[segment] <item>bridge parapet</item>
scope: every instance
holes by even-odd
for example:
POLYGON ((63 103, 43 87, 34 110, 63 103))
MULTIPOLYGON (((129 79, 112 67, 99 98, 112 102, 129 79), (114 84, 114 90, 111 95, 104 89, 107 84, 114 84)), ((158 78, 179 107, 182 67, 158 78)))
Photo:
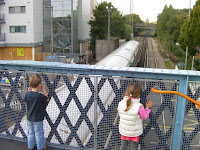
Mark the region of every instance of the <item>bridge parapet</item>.
POLYGON ((75 65, 60 63, 45 62, 25 61, 4 61, 0 60, 0 75, 1 79, 7 79, 7 83, 2 80, 0 92, 1 113, 0 138, 12 138, 12 140, 17 140, 26 141, 27 135, 25 104, 23 102, 23 98, 28 86, 28 79, 31 75, 36 73, 41 76, 46 87, 50 101, 46 108, 46 118, 44 121, 45 136, 48 143, 56 147, 80 149, 118 149, 120 144, 120 136, 118 130, 119 119, 117 116, 117 109, 118 103, 122 98, 128 83, 135 82, 142 87, 141 102, 144 106, 147 100, 153 99, 154 103, 149 119, 144 121, 144 132, 140 139, 140 145, 141 149, 187 149, 199 144, 198 135, 199 113, 192 102, 187 102, 184 98, 174 95, 165 94, 161 95, 152 92, 150 87, 155 87, 156 89, 177 91, 189 96, 196 100, 198 99, 199 89, 200 72, 196 71, 160 69, 149 68, 115 67, 88 65, 75 65), (187 129, 187 124, 196 121, 198 123, 187 129), (18 106, 20 102, 20 107, 13 107, 15 100, 18 106), (191 113, 194 115, 191 121, 191 113))
POLYGON ((150 29, 154 29, 155 31, 156 25, 157 24, 152 24, 140 23, 136 23, 136 28, 150 29))

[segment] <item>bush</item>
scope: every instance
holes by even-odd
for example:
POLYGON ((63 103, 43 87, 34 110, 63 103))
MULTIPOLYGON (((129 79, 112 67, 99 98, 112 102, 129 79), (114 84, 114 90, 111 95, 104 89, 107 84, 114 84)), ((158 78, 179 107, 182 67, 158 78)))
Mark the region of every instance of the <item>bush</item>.
POLYGON ((174 44, 171 42, 167 42, 167 47, 169 51, 173 53, 174 51, 174 44))
POLYGON ((169 56, 172 61, 177 62, 178 61, 178 57, 172 54, 169 54, 169 56))
POLYGON ((174 69, 172 65, 169 61, 165 61, 165 66, 169 69, 174 69))
POLYGON ((178 48, 176 45, 175 50, 173 54, 179 57, 181 57, 185 56, 185 51, 182 50, 181 47, 178 46, 178 48))

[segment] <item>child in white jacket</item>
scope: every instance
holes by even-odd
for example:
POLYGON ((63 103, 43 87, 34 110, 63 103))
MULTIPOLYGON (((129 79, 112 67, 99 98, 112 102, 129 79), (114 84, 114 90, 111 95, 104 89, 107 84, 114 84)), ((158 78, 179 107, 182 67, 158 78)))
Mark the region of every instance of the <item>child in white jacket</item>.
POLYGON ((150 101, 146 103, 146 107, 145 110, 143 106, 140 102, 140 93, 141 89, 139 85, 134 83, 127 85, 126 95, 119 103, 118 108, 118 112, 120 117, 119 130, 119 131, 121 135, 121 143, 120 150, 126 150, 126 148, 128 145, 128 141, 130 141, 130 144, 131 150, 136 150, 138 149, 139 137, 143 132, 143 127, 142 120, 145 120, 149 118, 149 115, 151 111, 149 108, 153 105, 153 101, 151 99, 150 101))

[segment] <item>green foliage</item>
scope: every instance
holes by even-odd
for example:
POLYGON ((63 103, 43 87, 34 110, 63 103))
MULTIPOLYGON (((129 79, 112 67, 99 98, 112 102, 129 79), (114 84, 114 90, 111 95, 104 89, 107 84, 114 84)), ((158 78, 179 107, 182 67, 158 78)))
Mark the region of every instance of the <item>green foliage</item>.
POLYGON ((169 69, 174 69, 172 65, 169 61, 165 61, 165 66, 169 69))
POLYGON ((139 15, 135 14, 131 14, 123 16, 123 18, 126 24, 129 24, 129 20, 130 21, 132 25, 132 19, 130 18, 134 17, 133 18, 134 25, 136 23, 142 23, 144 22, 140 19, 139 15))
POLYGON ((149 19, 147 18, 145 22, 145 23, 149 24, 149 19))
POLYGON ((194 66, 195 70, 200 70, 200 65, 196 65, 196 63, 194 66))
POLYGON ((130 38, 132 31, 131 27, 128 27, 125 23, 122 16, 118 10, 117 12, 117 9, 113 7, 111 3, 103 2, 96 6, 96 7, 93 11, 94 18, 92 18, 89 22, 90 26, 91 24, 90 33, 90 50, 92 50, 95 58, 95 45, 96 39, 103 39, 107 38, 108 34, 108 10, 105 8, 108 6, 112 6, 110 20, 110 31, 111 37, 125 38, 126 40, 130 40, 130 38))
POLYGON ((122 16, 119 11, 114 11, 111 15, 111 21, 110 25, 111 29, 111 35, 115 37, 122 37, 120 36, 124 34, 125 26, 122 16))
POLYGON ((158 19, 156 29, 156 33, 158 38, 165 47, 166 45, 166 47, 168 51, 169 52, 179 57, 179 58, 184 56, 185 52, 181 49, 181 47, 176 45, 175 43, 179 41, 180 31, 182 25, 183 25, 185 18, 188 14, 188 9, 175 9, 170 5, 168 8, 167 4, 164 8, 162 13, 158 15, 158 19))
POLYGON ((195 55, 197 51, 197 49, 196 49, 200 44, 200 0, 198 0, 195 5, 193 10, 191 10, 191 14, 190 18, 186 18, 184 23, 181 29, 181 33, 179 37, 179 42, 182 48, 185 49, 188 45, 188 51, 190 55, 195 55))
POLYGON ((134 35, 136 35, 143 30, 136 28, 135 27, 136 27, 136 23, 145 23, 140 19, 139 15, 135 14, 131 14, 123 16, 123 18, 126 24, 132 26, 133 22, 134 23, 134 30, 133 28, 134 35), (133 16, 133 21, 132 19, 133 16))
POLYGON ((187 69, 191 70, 192 66, 193 56, 189 55, 188 56, 187 65, 187 69))
POLYGON ((163 11, 158 17, 156 32, 158 39, 160 40, 164 47, 166 47, 170 53, 175 54, 173 55, 178 56, 178 61, 181 62, 185 62, 185 54, 186 48, 188 45, 188 49, 189 55, 188 53, 187 69, 191 69, 192 61, 192 56, 194 56, 197 51, 197 48, 200 44, 200 0, 197 0, 196 4, 191 11, 190 19, 189 16, 189 10, 187 9, 175 9, 171 6, 167 7, 166 5, 163 10, 163 11), (179 42, 180 46, 179 45, 175 45, 176 42, 179 42))
POLYGON ((126 24, 125 25, 125 29, 122 36, 122 39, 126 39, 127 41, 130 40, 130 33, 132 33, 132 27, 130 25, 126 24))
POLYGON ((166 4, 162 13, 158 15, 157 28, 156 27, 158 37, 163 41, 165 42, 169 41, 174 43, 177 42, 180 32, 181 25, 183 24, 184 18, 182 13, 183 13, 182 11, 174 9, 171 5, 168 8, 166 4))
POLYGON ((194 6, 200 6, 200 1, 198 0, 196 1, 196 5, 194 6))
POLYGON ((116 11, 112 13, 111 20, 111 35, 115 37, 119 37, 123 39, 130 40, 131 34, 133 29, 132 28, 129 24, 128 25, 126 20, 124 20, 124 19, 120 13, 119 11, 116 11))
POLYGON ((185 51, 183 51, 183 50, 180 46, 176 46, 176 44, 174 50, 174 55, 181 57, 179 58, 185 57, 185 51))
POLYGON ((108 12, 106 8, 107 5, 108 7, 108 3, 106 2, 104 2, 102 3, 97 6, 96 7, 93 11, 93 14, 95 18, 94 18, 89 21, 90 27, 91 25, 90 34, 90 44, 89 49, 92 50, 94 55, 95 55, 95 43, 96 39, 102 39, 106 38, 107 34, 108 18, 108 12))

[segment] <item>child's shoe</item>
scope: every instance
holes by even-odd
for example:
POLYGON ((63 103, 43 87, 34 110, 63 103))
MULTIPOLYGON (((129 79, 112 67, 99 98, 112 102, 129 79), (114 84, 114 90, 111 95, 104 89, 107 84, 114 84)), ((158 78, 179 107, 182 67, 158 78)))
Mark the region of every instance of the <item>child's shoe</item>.
POLYGON ((45 145, 45 147, 41 150, 47 150, 47 145, 45 145))

